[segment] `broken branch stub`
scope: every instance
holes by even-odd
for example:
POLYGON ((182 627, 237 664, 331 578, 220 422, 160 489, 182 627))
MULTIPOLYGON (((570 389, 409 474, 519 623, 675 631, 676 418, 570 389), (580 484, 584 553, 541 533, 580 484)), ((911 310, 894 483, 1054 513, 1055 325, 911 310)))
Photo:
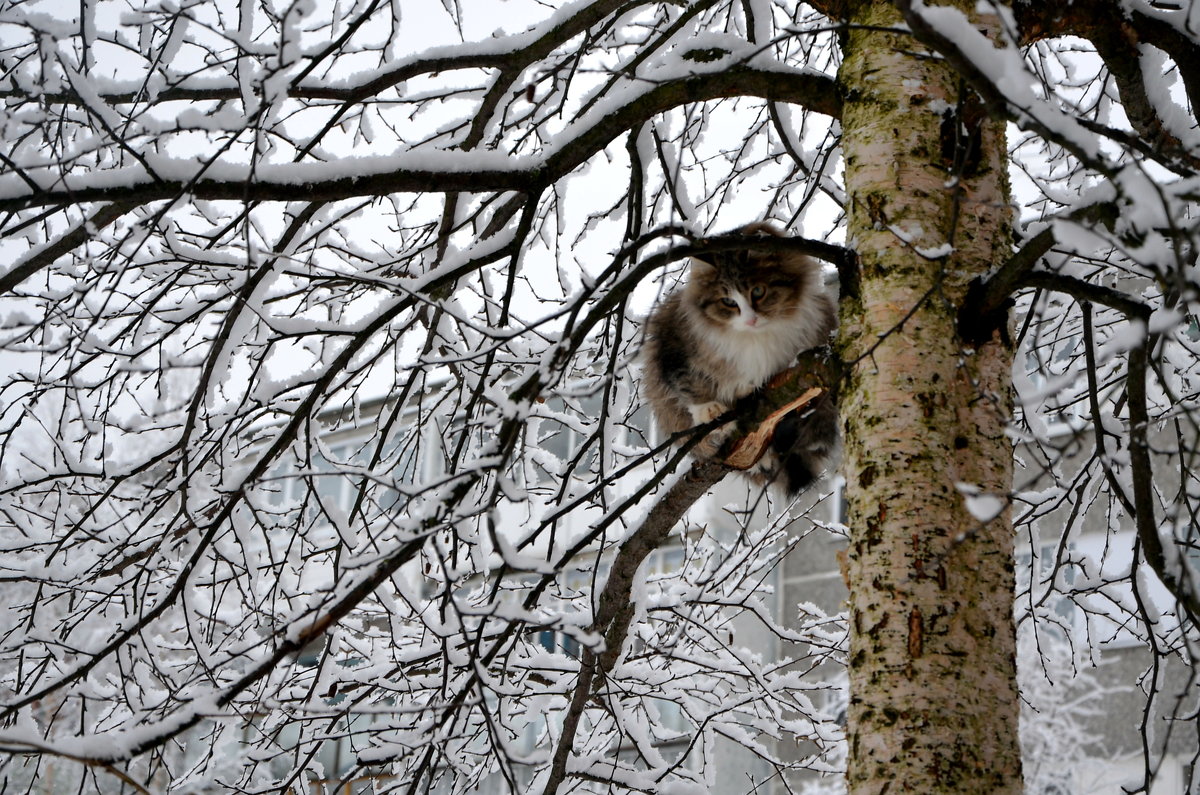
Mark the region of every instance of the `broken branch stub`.
POLYGON ((784 418, 794 412, 802 410, 812 404, 827 391, 823 388, 813 387, 804 392, 801 396, 790 401, 783 406, 773 411, 752 430, 735 442, 731 451, 724 459, 723 463, 730 467, 740 470, 748 469, 760 460, 772 441, 776 427, 784 418))

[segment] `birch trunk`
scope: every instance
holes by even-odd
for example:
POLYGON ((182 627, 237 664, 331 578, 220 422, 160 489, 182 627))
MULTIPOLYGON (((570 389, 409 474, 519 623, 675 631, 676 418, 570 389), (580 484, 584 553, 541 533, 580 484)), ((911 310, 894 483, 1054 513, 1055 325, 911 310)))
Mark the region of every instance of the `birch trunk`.
MULTIPOLYGON (((1006 506, 1012 478, 1012 450, 1005 431, 1010 411, 1011 348, 1006 317, 986 341, 965 341, 958 332, 957 313, 971 281, 1010 252, 1010 219, 1003 122, 992 120, 956 74, 909 35, 888 32, 904 28, 902 16, 891 2, 851 2, 841 81, 845 97, 843 128, 850 209, 849 242, 861 261, 860 291, 842 300, 842 354, 849 366, 842 401, 851 540, 847 563, 851 620, 848 790, 852 793, 1018 793, 1021 789, 1013 602, 1014 579, 1011 516, 1006 506), (974 517, 964 492, 985 495, 972 500, 974 517), (999 515, 987 517, 993 502, 999 515)), ((979 17, 978 26, 994 25, 997 20, 979 17)), ((957 4, 974 15, 974 3, 957 4)))

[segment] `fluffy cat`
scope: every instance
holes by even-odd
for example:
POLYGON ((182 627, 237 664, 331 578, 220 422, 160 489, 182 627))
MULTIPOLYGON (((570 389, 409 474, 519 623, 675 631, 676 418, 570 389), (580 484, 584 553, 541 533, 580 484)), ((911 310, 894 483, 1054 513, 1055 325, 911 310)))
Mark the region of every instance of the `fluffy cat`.
MULTIPOLYGON (((653 309, 647 321, 644 351, 644 392, 661 431, 670 435, 717 418, 738 400, 764 385, 772 376, 792 365, 800 352, 826 344, 835 326, 836 304, 824 289, 819 264, 804 255, 751 248, 711 254, 704 260, 693 258, 686 284, 664 297, 653 309)), ((837 409, 827 394, 804 416, 791 415, 778 425, 770 452, 751 476, 757 483, 779 482, 792 496, 804 490, 822 471, 837 442, 837 409)), ((775 227, 761 222, 737 230, 747 236, 783 236, 775 227)), ((724 435, 718 430, 694 449, 699 456, 713 456, 724 435)))

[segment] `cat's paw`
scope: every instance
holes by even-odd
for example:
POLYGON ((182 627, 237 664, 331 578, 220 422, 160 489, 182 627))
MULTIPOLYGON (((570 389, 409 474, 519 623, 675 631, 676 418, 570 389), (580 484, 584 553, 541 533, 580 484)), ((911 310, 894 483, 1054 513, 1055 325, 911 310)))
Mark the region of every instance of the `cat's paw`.
MULTIPOLYGON (((732 423, 727 423, 722 426, 708 433, 705 437, 693 450, 693 454, 699 458, 711 458, 715 456, 727 437, 732 427, 732 423)), ((711 422, 727 412, 729 407, 724 403, 717 401, 705 402, 707 403, 692 404, 688 407, 695 426, 700 426, 711 422)))
POLYGON ((689 405, 689 411, 695 425, 707 424, 723 414, 728 410, 728 406, 718 401, 705 402, 707 403, 689 405))

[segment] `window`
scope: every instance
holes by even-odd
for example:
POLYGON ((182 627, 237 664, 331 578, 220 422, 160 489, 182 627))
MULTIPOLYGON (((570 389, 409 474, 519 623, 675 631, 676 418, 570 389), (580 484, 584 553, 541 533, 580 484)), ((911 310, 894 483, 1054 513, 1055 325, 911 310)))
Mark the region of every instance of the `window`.
POLYGON ((1031 550, 1018 551, 1016 558, 1017 593, 1025 606, 1046 606, 1067 624, 1073 624, 1076 618, 1076 606, 1066 591, 1076 580, 1076 570, 1071 555, 1074 545, 1068 545, 1064 552, 1062 561, 1058 560, 1058 544, 1043 544, 1038 547, 1036 556, 1031 550))
POLYGON ((547 400, 538 413, 539 417, 530 422, 528 433, 534 434, 534 440, 527 448, 535 452, 534 461, 537 469, 537 481, 554 482, 569 473, 584 474, 595 470, 597 453, 595 441, 602 405, 603 393, 598 392, 581 398, 554 397, 547 400))

